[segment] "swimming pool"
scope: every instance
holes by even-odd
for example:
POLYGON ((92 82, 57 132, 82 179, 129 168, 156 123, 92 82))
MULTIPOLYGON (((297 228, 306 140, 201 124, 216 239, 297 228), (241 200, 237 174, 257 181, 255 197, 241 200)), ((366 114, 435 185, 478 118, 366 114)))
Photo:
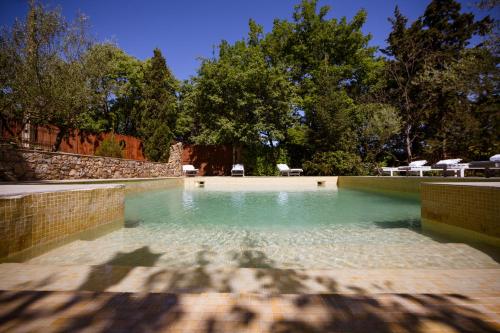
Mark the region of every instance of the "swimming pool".
POLYGON ((157 266, 173 268, 200 266, 254 268, 328 269, 339 268, 480 268, 499 267, 490 256, 466 244, 449 242, 420 232, 420 205, 417 199, 398 196, 389 196, 347 189, 299 191, 214 191, 201 188, 197 189, 172 188, 166 190, 146 192, 127 196, 125 210, 126 223, 125 227, 93 240, 78 240, 31 259, 30 263, 40 264, 85 265, 157 266))

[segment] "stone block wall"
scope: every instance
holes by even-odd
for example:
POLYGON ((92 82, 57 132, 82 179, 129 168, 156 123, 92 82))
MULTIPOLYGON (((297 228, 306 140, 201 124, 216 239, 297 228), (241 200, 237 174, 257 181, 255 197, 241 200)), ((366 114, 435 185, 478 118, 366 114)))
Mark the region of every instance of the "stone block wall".
POLYGON ((182 175, 182 143, 171 146, 169 161, 165 163, 131 160, 127 159, 53 152, 19 149, 12 145, 4 144, 0 146, 0 177, 4 180, 42 180, 89 179, 136 178, 161 177, 176 177, 182 175))

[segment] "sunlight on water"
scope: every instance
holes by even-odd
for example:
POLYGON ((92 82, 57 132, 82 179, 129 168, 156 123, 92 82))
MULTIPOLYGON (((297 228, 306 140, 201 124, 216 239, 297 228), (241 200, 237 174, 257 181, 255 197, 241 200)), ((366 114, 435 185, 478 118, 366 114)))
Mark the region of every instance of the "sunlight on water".
POLYGON ((488 255, 465 244, 441 242, 420 233, 420 206, 418 201, 410 198, 387 196, 350 190, 251 192, 170 189, 129 196, 126 200, 126 227, 90 241, 84 240, 76 241, 32 259, 30 263, 97 265, 101 264, 139 266, 144 265, 177 268, 199 266, 236 267, 328 269, 335 268, 473 268, 498 267, 497 263, 488 255))
POLYGON ((129 198, 126 203, 126 219, 141 219, 143 227, 163 227, 167 229, 173 225, 186 228, 195 228, 201 226, 210 226, 250 229, 285 228, 301 228, 311 230, 318 227, 355 225, 359 227, 381 226, 383 224, 389 226, 415 225, 418 221, 420 213, 419 203, 413 200, 383 196, 348 190, 330 191, 288 192, 230 192, 198 190, 194 191, 171 190, 159 192, 148 193, 129 198))

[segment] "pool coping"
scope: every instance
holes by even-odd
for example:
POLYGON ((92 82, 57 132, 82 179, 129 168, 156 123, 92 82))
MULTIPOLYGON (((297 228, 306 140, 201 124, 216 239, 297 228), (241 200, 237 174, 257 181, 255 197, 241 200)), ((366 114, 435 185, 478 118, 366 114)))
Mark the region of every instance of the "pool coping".
POLYGON ((18 197, 35 194, 58 192, 63 192, 80 191, 100 189, 125 188, 124 184, 38 184, 35 186, 31 186, 35 184, 16 184, 14 185, 6 185, 0 186, 0 198, 5 198, 18 197))

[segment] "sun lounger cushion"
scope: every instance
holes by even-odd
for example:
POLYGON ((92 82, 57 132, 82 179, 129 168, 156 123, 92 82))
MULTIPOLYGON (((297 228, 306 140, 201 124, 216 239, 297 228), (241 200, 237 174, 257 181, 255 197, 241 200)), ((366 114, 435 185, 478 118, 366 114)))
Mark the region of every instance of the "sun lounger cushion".
POLYGON ((285 172, 290 171, 290 168, 285 164, 277 164, 277 166, 280 172, 285 172))
POLYGON ((407 166, 412 167, 420 167, 424 166, 427 162, 426 160, 416 160, 418 161, 414 161, 408 164, 410 165, 407 166))
POLYGON ((444 159, 446 160, 441 160, 436 163, 436 165, 455 165, 459 163, 462 159, 444 159))
POLYGON ((182 168, 183 171, 195 171, 199 169, 195 169, 193 165, 183 165, 182 168))
POLYGON ((500 162, 500 154, 495 154, 497 155, 492 155, 494 156, 490 157, 490 161, 495 162, 500 162))

